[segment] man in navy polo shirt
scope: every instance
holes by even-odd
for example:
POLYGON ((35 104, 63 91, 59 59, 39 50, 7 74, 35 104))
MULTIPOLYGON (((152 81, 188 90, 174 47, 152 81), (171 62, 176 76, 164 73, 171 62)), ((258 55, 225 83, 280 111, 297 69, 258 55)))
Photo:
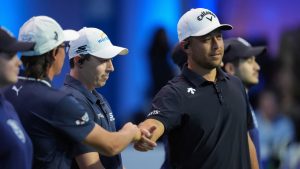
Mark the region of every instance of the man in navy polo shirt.
MULTIPOLYGON (((225 45, 230 47, 225 51, 223 59, 224 65, 224 69, 228 74, 235 75, 241 79, 246 89, 246 93, 248 90, 252 85, 258 84, 259 80, 259 73, 260 67, 256 61, 256 57, 261 55, 265 53, 266 48, 262 46, 252 47, 251 44, 244 39, 240 37, 236 38, 231 38, 224 40, 225 45)), ((254 123, 254 128, 249 131, 250 136, 255 146, 260 168, 262 168, 260 157, 259 135, 258 131, 258 127, 256 117, 252 108, 251 107, 250 102, 247 102, 250 106, 253 119, 254 123)))
POLYGON ((22 42, 18 42, 15 38, 11 36, 9 32, 3 28, 0 27, 0 131, 1 135, 0 144, 0 167, 3 169, 16 169, 20 168, 25 169, 32 169, 32 153, 33 153, 31 141, 24 129, 15 110, 11 104, 7 101, 3 95, 1 90, 9 85, 16 83, 18 78, 19 68, 21 62, 16 54, 18 51, 22 51, 31 50, 35 43, 22 42))
MULTIPOLYGON (((207 9, 199 8, 197 9, 192 9, 183 15, 180 19, 177 26, 179 39, 181 46, 187 54, 187 63, 182 70, 182 74, 174 78, 165 86, 160 91, 155 97, 152 103, 152 110, 145 121, 138 126, 141 128, 147 129, 154 124, 157 128, 152 133, 151 139, 155 141, 163 134, 167 134, 169 143, 170 155, 170 163, 173 168, 188 169, 217 169, 221 168, 232 169, 258 169, 255 148, 248 134, 247 130, 253 127, 250 109, 248 105, 246 93, 242 84, 238 78, 225 73, 219 68, 222 61, 224 50, 224 45, 221 30, 228 30, 233 28, 229 25, 225 24, 220 24, 216 15, 207 9)), ((135 144, 136 149, 142 151, 148 151, 148 145, 141 141, 135 144)))
POLYGON ((82 142, 92 146, 97 149, 99 153, 109 156, 115 155, 122 151, 128 144, 141 138, 141 132, 136 126, 131 123, 126 123, 119 132, 112 133, 107 131, 90 119, 88 111, 72 96, 51 87, 51 81, 55 75, 60 73, 64 61, 65 53, 65 46, 64 41, 74 40, 80 37, 76 31, 63 31, 59 24, 54 20, 46 16, 37 16, 30 19, 20 28, 19 39, 25 41, 35 42, 34 49, 23 53, 21 58, 25 67, 24 77, 19 77, 19 82, 4 92, 6 96, 16 109, 25 128, 32 140, 34 149, 33 168, 37 169, 41 168, 46 169, 69 169, 71 166, 71 161, 73 157, 73 145, 82 142))
MULTIPOLYGON (((79 38, 70 42, 70 48, 69 55, 71 71, 69 75, 67 75, 62 90, 72 94, 81 104, 85 106, 91 119, 108 131, 114 132, 116 131, 115 124, 115 119, 111 109, 107 101, 101 94, 96 91, 96 89, 105 85, 110 73, 114 71, 114 68, 112 62, 112 58, 118 55, 127 55, 128 49, 112 45, 107 35, 102 31, 95 28, 88 28, 84 27, 79 32, 79 38)), ((80 168, 88 167, 93 162, 93 168, 98 169, 104 166, 105 169, 123 169, 121 155, 119 154, 115 156, 111 157, 100 156, 101 162, 99 159, 99 155, 96 149, 84 144, 79 144, 75 146, 75 155, 78 157, 86 157, 84 158, 76 158, 77 163, 80 168), (81 159, 89 159, 88 161, 81 159)))

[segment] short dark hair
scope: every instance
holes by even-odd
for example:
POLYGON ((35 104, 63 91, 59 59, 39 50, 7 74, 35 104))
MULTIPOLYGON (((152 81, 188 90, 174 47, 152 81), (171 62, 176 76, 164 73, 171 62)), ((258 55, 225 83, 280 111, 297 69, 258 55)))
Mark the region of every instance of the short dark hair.
MULTIPOLYGON (((85 61, 90 59, 92 55, 88 54, 80 54, 80 58, 78 62, 81 66, 85 61)), ((69 64, 71 69, 74 68, 75 64, 74 62, 74 58, 73 58, 69 60, 69 64)))
POLYGON ((25 76, 27 77, 31 77, 39 79, 48 77, 47 76, 47 72, 48 68, 52 65, 54 61, 54 57, 52 56, 53 50, 55 50, 55 56, 58 52, 58 49, 56 48, 52 50, 44 54, 35 56, 22 56, 21 59, 25 68, 25 76))
POLYGON ((174 48, 171 54, 171 57, 174 63, 181 69, 182 69, 184 65, 187 61, 187 56, 186 52, 182 49, 179 43, 174 47, 174 48))

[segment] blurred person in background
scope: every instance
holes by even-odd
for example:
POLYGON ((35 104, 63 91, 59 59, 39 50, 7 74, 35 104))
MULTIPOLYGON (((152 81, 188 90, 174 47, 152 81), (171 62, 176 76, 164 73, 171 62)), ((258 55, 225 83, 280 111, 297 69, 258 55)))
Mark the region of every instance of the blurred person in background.
POLYGON ((300 169, 300 107, 295 107, 293 111, 289 112, 290 116, 291 114, 291 119, 293 123, 295 133, 295 137, 294 141, 289 144, 287 150, 284 155, 282 160, 280 169, 300 169))
MULTIPOLYGON (((95 89, 105 86, 110 74, 114 71, 114 67, 112 61, 113 58, 118 55, 125 55, 128 53, 128 49, 121 47, 112 45, 112 44, 107 35, 102 31, 96 28, 85 27, 78 31, 79 35, 79 38, 70 42, 69 58, 70 68, 70 74, 66 76, 62 90, 74 96, 88 111, 90 118, 106 130, 112 132, 116 132, 115 118, 108 101, 95 89)), ((96 148, 80 143, 74 146, 77 164, 81 168, 93 168, 97 169, 101 168, 110 169, 123 169, 122 163, 121 154, 110 157, 99 155, 96 148)), ((77 168, 76 162, 73 167, 73 168, 77 168)))
MULTIPOLYGON (((28 133, 32 141, 34 149, 33 164, 33 169, 69 169, 71 166, 71 161, 74 157, 73 150, 76 143, 83 142, 96 148, 98 152, 104 155, 111 156, 118 154, 127 147, 130 143, 141 139, 141 130, 131 123, 125 124, 122 129, 117 132, 108 132, 89 118, 87 111, 75 98, 68 94, 53 88, 51 84, 52 79, 61 72, 67 48, 65 41, 76 40, 80 35, 75 31, 70 30, 64 31, 58 23, 52 18, 45 16, 37 16, 31 18, 22 25, 19 32, 19 40, 33 42, 35 43, 34 48, 29 51, 23 52, 21 58, 25 68, 24 75, 19 77, 18 83, 5 90, 5 97, 12 103, 16 110, 25 129, 28 133)), ((145 137, 144 141, 148 141, 145 137)))
MULTIPOLYGON (((224 42, 227 49, 224 54, 223 61, 224 65, 223 69, 229 74, 237 76, 243 83, 247 93, 250 87, 259 83, 259 75, 260 67, 256 61, 256 57, 265 54, 266 48, 261 46, 257 47, 252 47, 251 44, 241 37, 236 37, 238 38, 233 38, 225 39, 224 42)), ((248 102, 250 109, 251 107, 251 112, 254 123, 254 128, 249 130, 250 136, 255 146, 258 159, 260 167, 262 169, 260 158, 260 154, 259 135, 258 126, 256 116, 249 101, 248 102)))
POLYGON ((292 119, 294 129, 295 137, 294 141, 289 144, 286 152, 284 153, 280 169, 300 169, 300 107, 295 107, 294 110, 289 113, 291 116, 291 121, 292 119))
POLYGON ((278 168, 280 164, 280 160, 284 155, 288 144, 293 140, 294 134, 292 122, 285 115, 280 112, 279 107, 279 103, 277 95, 274 91, 269 89, 265 89, 259 96, 257 114, 258 126, 260 133, 261 157, 262 162, 264 169, 274 169, 278 168))
POLYGON ((0 165, 2 169, 16 169, 20 168, 25 169, 32 169, 32 158, 33 152, 32 143, 27 133, 24 129, 15 110, 9 101, 6 100, 2 92, 2 89, 17 82, 19 70, 19 66, 21 66, 21 62, 18 57, 17 54, 18 51, 25 51, 32 50, 34 43, 24 42, 20 42, 15 39, 5 28, 0 27, 0 131, 1 135, 0 144, 0 165))

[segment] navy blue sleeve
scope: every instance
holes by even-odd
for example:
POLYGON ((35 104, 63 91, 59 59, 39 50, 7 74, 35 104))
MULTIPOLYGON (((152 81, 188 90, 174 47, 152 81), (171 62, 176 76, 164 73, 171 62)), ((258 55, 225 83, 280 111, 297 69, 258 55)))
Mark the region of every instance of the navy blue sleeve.
POLYGON ((155 97, 152 103, 152 105, 151 112, 149 113, 147 118, 151 119, 155 119, 163 123, 166 132, 168 132, 174 128, 180 125, 182 114, 180 110, 180 97, 176 90, 170 86, 165 86, 155 97))
MULTIPOLYGON (((74 154, 75 156, 90 152, 96 152, 98 151, 94 148, 88 145, 84 144, 80 142, 78 142, 78 143, 74 145, 74 154)), ((89 106, 85 101, 80 99, 76 99, 80 104, 81 105, 87 110, 90 110, 89 106)), ((95 117, 94 116, 94 112, 88 111, 88 114, 91 121, 93 121, 95 117)))
POLYGON ((58 129, 74 140, 80 142, 84 140, 94 127, 95 125, 94 121, 90 118, 86 109, 73 97, 68 95, 69 96, 66 96, 57 103, 55 110, 52 115, 50 119, 50 123, 56 127, 58 129))

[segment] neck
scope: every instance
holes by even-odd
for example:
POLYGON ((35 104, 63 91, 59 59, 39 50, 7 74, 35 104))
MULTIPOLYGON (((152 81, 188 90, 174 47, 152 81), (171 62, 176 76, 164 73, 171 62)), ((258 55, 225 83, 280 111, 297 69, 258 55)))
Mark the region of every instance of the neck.
POLYGON ((55 75, 56 75, 54 70, 52 65, 48 70, 47 72, 47 76, 50 80, 51 81, 52 81, 55 75))
POLYGON ((78 69, 77 68, 73 68, 72 70, 71 68, 70 75, 71 76, 75 79, 81 82, 81 83, 87 90, 91 91, 95 89, 95 87, 87 82, 86 78, 83 78, 86 76, 81 76, 79 73, 78 69))
POLYGON ((190 69, 197 73, 197 74, 201 76, 208 81, 215 82, 216 78, 217 70, 216 68, 212 69, 206 69, 199 66, 193 65, 194 64, 189 64, 188 67, 190 69))

